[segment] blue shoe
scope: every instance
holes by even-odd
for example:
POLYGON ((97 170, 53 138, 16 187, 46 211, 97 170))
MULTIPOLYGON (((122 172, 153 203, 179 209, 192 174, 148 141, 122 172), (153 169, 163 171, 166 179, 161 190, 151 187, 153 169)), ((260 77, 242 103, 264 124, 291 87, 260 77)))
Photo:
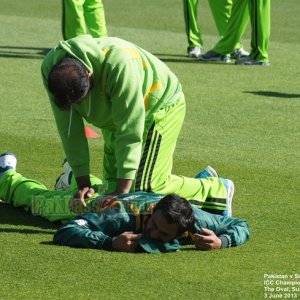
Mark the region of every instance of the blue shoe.
POLYGON ((270 63, 267 61, 261 61, 254 59, 249 56, 248 57, 244 57, 239 59, 235 62, 236 65, 240 65, 253 66, 266 66, 264 67, 270 66, 270 63))
POLYGON ((207 167, 198 173, 195 177, 196 178, 203 178, 214 177, 218 177, 217 171, 210 166, 207 166, 207 167))
POLYGON ((69 191, 72 179, 73 173, 71 168, 67 160, 65 159, 62 165, 63 172, 60 175, 56 180, 55 185, 55 190, 60 191, 69 191))
POLYGON ((201 61, 214 62, 230 63, 231 61, 229 56, 223 55, 215 52, 211 50, 202 55, 200 55, 198 59, 201 61))
POLYGON ((14 154, 10 153, 7 152, 0 155, 0 176, 5 172, 9 170, 14 170, 16 169, 17 161, 16 157, 14 154))
POLYGON ((231 180, 227 179, 220 178, 220 179, 224 185, 227 191, 227 195, 226 202, 227 209, 223 212, 223 216, 230 217, 232 216, 232 206, 234 191, 234 184, 231 180))

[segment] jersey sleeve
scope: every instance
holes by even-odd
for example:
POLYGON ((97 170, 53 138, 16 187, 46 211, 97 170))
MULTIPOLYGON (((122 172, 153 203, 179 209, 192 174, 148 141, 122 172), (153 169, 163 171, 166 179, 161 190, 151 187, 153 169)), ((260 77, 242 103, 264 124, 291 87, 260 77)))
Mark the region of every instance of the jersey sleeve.
POLYGON ((194 228, 195 232, 201 234, 201 227, 211 230, 221 239, 222 243, 222 248, 231 247, 237 246, 245 243, 249 239, 250 235, 248 223, 244 220, 232 217, 226 217, 218 215, 211 214, 202 210, 197 208, 193 208, 196 220, 194 228))
POLYGON ((53 240, 54 243, 60 245, 73 247, 97 249, 112 250, 112 238, 105 234, 101 231, 92 229, 88 221, 82 218, 77 218, 72 220, 60 228, 58 230, 55 234, 53 240))
POLYGON ((105 69, 106 92, 110 97, 112 105, 112 117, 116 129, 114 133, 115 154, 117 174, 117 178, 126 179, 134 179, 140 160, 142 148, 142 143, 145 119, 145 114, 144 99, 142 89, 142 81, 139 63, 136 59, 123 57, 118 64, 107 63, 105 69))

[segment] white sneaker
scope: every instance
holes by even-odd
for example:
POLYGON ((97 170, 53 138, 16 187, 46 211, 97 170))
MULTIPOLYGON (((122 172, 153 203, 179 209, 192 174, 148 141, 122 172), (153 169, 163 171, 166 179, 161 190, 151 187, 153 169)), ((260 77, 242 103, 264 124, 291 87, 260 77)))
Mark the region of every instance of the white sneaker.
POLYGON ((69 191, 73 174, 72 170, 67 160, 65 159, 62 165, 63 172, 61 174, 56 180, 54 187, 55 187, 55 190, 60 191, 69 191))
POLYGON ((202 51, 202 47, 200 46, 197 46, 193 47, 188 47, 187 52, 187 56, 193 58, 197 58, 201 55, 202 51))
POLYGON ((17 161, 16 157, 14 154, 10 153, 7 152, 0 155, 0 176, 5 172, 12 169, 14 170, 16 169, 17 161))
POLYGON ((236 49, 232 52, 230 57, 233 59, 239 59, 245 57, 247 57, 251 54, 243 48, 238 48, 240 49, 236 49))

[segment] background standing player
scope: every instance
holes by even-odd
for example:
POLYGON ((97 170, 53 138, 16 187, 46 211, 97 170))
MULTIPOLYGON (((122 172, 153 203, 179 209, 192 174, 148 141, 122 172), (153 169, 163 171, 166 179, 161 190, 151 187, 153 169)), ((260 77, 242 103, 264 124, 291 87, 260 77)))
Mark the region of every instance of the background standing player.
POLYGON ((107 32, 104 11, 102 0, 62 0, 63 13, 62 16, 62 32, 64 40, 65 40, 81 35, 89 33, 94 37, 106 36, 107 32))
POLYGON ((271 0, 250 0, 250 8, 251 26, 252 30, 251 35, 251 51, 249 57, 239 59, 235 64, 248 65, 254 65, 269 66, 269 58, 268 53, 270 36, 271 26, 271 0))
POLYGON ((234 49, 235 45, 240 39, 246 28, 247 24, 248 7, 250 9, 251 31, 251 51, 248 57, 241 58, 236 61, 236 64, 269 66, 268 53, 270 33, 270 0, 234 0, 232 11, 225 34, 218 42, 213 49, 200 56, 199 59, 203 61, 224 61, 223 57, 234 49))
MULTIPOLYGON (((188 46, 187 53, 189 57, 194 57, 196 58, 200 56, 202 51, 204 42, 202 38, 202 34, 199 26, 197 17, 198 15, 198 0, 183 0, 183 8, 184 12, 185 28, 187 36, 188 42, 188 46)), ((220 37, 222 37, 226 31, 227 24, 230 17, 233 3, 232 0, 209 0, 209 3, 214 20, 220 37)), ((250 54, 244 50, 242 45, 239 40, 235 46, 233 51, 231 51, 231 55, 235 57, 240 56, 247 56, 250 54)))

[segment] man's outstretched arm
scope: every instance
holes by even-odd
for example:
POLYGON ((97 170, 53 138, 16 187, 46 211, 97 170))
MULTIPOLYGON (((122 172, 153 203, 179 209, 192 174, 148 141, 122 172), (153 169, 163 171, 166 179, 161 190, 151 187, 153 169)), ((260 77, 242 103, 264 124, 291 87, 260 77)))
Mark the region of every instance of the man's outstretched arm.
POLYGON ((225 217, 208 213, 196 208, 195 207, 194 211, 196 219, 195 224, 194 241, 197 249, 202 250, 210 250, 223 248, 237 246, 242 244, 246 242, 249 238, 250 234, 248 224, 246 221, 237 218, 229 217, 225 217))
POLYGON ((77 218, 70 221, 58 229, 54 235, 53 242, 56 244, 66 246, 82 248, 90 248, 97 249, 112 250, 112 238, 106 235, 100 231, 94 231, 90 229, 90 224, 85 218, 77 218))
POLYGON ((110 251, 129 252, 136 252, 138 245, 137 240, 143 236, 140 234, 136 234, 132 232, 123 232, 122 234, 112 237, 105 234, 100 230, 92 230, 89 223, 86 219, 78 217, 78 218, 72 220, 60 228, 58 230, 55 234, 53 240, 54 243, 60 245, 73 247, 84 248, 101 249, 110 251))

